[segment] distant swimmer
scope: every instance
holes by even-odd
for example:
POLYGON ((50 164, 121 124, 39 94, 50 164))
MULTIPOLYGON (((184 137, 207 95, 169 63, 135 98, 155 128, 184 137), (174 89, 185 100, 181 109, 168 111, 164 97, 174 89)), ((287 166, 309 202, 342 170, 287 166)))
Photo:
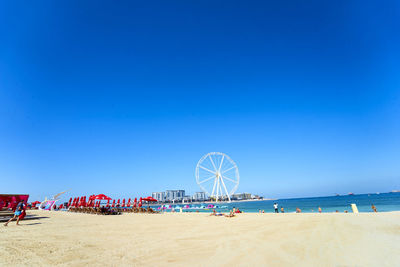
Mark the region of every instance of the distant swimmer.
POLYGON ((273 205, 275 210, 275 213, 279 213, 278 208, 278 204, 277 203, 273 203, 275 204, 273 205))
POLYGON ((296 213, 301 213, 301 209, 297 207, 296 209, 296 213))
POLYGON ((322 211, 321 207, 318 207, 318 212, 321 213, 322 211))
POLYGON ((281 207, 281 213, 284 213, 284 209, 285 208, 281 207))

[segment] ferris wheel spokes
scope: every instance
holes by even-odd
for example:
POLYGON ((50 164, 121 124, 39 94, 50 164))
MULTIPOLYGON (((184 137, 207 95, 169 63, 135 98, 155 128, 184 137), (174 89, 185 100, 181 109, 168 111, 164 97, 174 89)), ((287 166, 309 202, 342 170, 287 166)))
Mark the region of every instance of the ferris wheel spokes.
POLYGON ((234 183, 235 183, 237 182, 225 176, 222 176, 223 178, 234 183))
POLYGON ((221 172, 221 174, 223 174, 237 167, 235 166, 234 166, 230 168, 221 172))
POLYGON ((220 165, 218 171, 219 173, 221 170, 221 169, 224 159, 225 155, 223 155, 220 165))
POLYGON ((215 174, 215 171, 212 171, 207 168, 206 168, 203 166, 199 165, 199 167, 211 173, 215 174))
POLYGON ((201 184, 212 179, 215 179, 215 175, 214 175, 198 183, 201 184))
POLYGON ((211 157, 211 155, 209 155, 209 158, 215 170, 216 172, 217 170, 217 169, 211 157))

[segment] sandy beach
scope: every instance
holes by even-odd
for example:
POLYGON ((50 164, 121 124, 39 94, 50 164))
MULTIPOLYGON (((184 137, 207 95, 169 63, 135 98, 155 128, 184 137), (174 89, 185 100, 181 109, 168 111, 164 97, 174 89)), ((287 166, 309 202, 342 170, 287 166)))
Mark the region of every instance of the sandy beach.
POLYGON ((215 217, 204 213, 146 214, 125 214, 118 216, 106 216, 60 212, 28 211, 32 214, 47 217, 39 220, 22 221, 19 227, 13 222, 7 227, 0 227, 0 266, 96 266, 100 265, 109 266, 216 266, 386 266, 396 266, 400 261, 400 212, 352 214, 240 214, 235 218, 215 217))

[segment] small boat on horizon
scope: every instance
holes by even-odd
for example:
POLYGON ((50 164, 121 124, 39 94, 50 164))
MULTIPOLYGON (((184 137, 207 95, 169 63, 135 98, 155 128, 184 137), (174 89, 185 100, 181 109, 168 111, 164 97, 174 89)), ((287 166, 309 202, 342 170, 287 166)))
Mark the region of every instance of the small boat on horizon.
POLYGON ((354 195, 354 193, 350 192, 349 191, 348 195, 354 195))

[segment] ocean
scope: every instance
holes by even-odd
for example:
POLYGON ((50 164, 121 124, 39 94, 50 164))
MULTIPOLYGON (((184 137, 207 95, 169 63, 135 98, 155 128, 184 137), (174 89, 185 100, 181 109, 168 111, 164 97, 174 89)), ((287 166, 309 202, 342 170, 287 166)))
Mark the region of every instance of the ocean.
MULTIPOLYGON (((350 205, 354 203, 357 205, 359 212, 373 212, 371 207, 372 203, 376 207, 378 212, 400 211, 400 193, 382 193, 378 194, 367 194, 351 195, 337 196, 321 197, 299 198, 255 201, 249 201, 226 203, 213 203, 217 206, 216 210, 219 212, 228 212, 234 207, 246 212, 258 212, 263 210, 267 213, 274 213, 273 203, 277 203, 279 206, 279 213, 282 206, 285 212, 295 212, 297 207, 301 209, 301 211, 307 213, 318 212, 318 207, 321 207, 322 212, 346 212, 344 211, 353 212, 350 205)), ((187 204, 178 204, 171 205, 174 207, 182 207, 187 204)), ((184 212, 197 211, 193 209, 183 209, 184 212)), ((212 209, 200 210, 200 212, 210 212, 212 209)), ((191 204, 190 207, 200 207, 199 203, 195 205, 191 204)))

